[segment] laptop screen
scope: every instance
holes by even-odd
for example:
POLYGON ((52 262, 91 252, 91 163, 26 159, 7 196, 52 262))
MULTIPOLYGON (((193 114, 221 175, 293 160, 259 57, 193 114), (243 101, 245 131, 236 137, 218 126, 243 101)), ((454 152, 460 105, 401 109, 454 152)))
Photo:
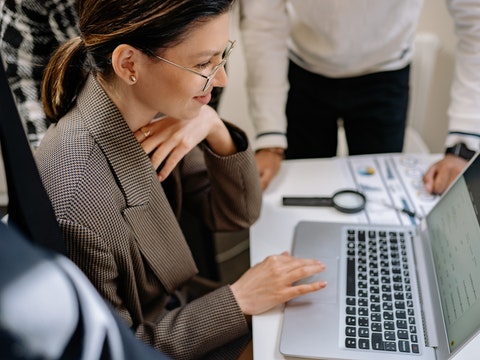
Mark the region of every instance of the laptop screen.
POLYGON ((479 223, 480 197, 480 157, 477 157, 464 173, 451 187, 427 216, 427 227, 431 241, 442 308, 450 350, 454 350, 460 346, 475 333, 480 326, 480 227, 479 223))

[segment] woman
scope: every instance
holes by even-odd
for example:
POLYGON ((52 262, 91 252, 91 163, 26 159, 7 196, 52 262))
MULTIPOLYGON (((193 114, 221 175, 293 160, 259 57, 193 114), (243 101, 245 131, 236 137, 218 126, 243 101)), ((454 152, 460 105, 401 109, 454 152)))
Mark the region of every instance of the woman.
POLYGON ((67 244, 69 255, 83 270, 97 288, 134 330, 141 339, 175 358, 186 359, 212 356, 225 359, 236 357, 249 332, 245 316, 261 313, 296 296, 320 289, 325 286, 324 282, 293 286, 295 281, 323 270, 325 266, 316 260, 293 258, 286 253, 271 257, 247 271, 238 281, 185 304, 178 291, 197 271, 177 221, 182 205, 194 211, 214 230, 234 230, 250 226, 259 215, 261 193, 253 155, 243 131, 223 122, 209 104, 211 88, 225 86, 227 78, 223 67, 233 46, 228 39, 230 0, 82 0, 78 2, 80 37, 67 42, 54 54, 45 73, 43 99, 46 114, 54 124, 47 132, 36 154, 41 176, 52 202, 67 244))

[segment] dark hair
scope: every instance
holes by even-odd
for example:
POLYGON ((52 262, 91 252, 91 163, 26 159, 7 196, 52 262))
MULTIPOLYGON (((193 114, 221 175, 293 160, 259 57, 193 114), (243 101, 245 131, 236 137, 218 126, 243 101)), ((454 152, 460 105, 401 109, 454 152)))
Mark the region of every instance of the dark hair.
POLYGON ((80 36, 66 42, 54 53, 45 71, 42 87, 42 100, 46 116, 52 122, 56 122, 72 108, 79 92, 83 86, 89 72, 100 74, 107 79, 113 72, 110 59, 113 51, 119 44, 128 44, 148 54, 152 54, 155 50, 170 47, 182 41, 197 24, 229 11, 234 0, 78 0, 77 6, 79 15, 79 24, 80 36))

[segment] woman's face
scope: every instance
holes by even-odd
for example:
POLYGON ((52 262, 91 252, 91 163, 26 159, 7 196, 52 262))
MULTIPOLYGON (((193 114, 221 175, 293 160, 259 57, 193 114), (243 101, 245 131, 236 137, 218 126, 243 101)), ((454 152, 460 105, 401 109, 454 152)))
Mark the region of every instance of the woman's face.
POLYGON ((207 76, 211 74, 217 64, 222 61, 222 56, 228 44, 229 24, 229 14, 223 14, 203 23, 191 31, 184 41, 175 46, 155 55, 161 56, 166 61, 153 58, 149 58, 142 66, 135 89, 135 97, 142 103, 142 107, 150 108, 155 113, 160 113, 181 119, 188 119, 197 116, 202 106, 206 105, 210 100, 213 86, 222 87, 227 84, 227 77, 223 67, 219 69, 213 78, 210 86, 203 91, 207 79, 199 75, 174 65, 168 62, 185 67, 207 76))

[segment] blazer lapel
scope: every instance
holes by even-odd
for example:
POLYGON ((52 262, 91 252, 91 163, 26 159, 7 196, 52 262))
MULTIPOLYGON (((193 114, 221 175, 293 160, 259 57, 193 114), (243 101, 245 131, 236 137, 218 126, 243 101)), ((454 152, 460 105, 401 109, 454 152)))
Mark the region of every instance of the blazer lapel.
POLYGON ((109 162, 126 199, 127 207, 123 212, 124 217, 134 233, 138 245, 148 264, 167 290, 171 292, 194 275, 197 271, 192 255, 174 215, 154 169, 148 157, 139 144, 119 111, 94 78, 90 76, 85 86, 86 90, 78 97, 78 107, 89 131, 104 153, 109 162), (89 104, 97 103, 95 109, 89 104), (99 120, 99 110, 101 115, 99 120))

